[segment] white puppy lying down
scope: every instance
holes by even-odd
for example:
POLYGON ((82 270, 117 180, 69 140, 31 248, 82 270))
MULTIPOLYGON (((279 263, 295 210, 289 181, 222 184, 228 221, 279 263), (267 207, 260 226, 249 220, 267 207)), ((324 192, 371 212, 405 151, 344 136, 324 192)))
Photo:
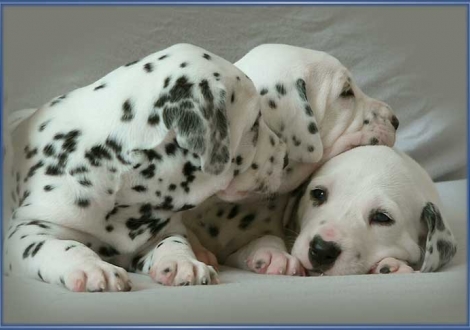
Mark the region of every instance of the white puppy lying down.
POLYGON ((432 181, 424 169, 404 153, 385 146, 363 146, 346 152, 326 162, 308 182, 295 191, 261 203, 234 204, 212 200, 207 201, 199 207, 184 214, 184 220, 207 249, 215 254, 221 263, 259 273, 301 275, 306 270, 311 274, 338 275, 376 273, 412 272, 416 269, 426 272, 435 271, 449 262, 456 253, 455 239, 439 210, 441 206, 438 194, 432 181))

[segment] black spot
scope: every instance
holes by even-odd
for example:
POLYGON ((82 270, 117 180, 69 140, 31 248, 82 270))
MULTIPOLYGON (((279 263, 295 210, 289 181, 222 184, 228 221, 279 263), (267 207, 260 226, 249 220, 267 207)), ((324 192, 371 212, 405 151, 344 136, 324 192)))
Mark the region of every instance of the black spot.
POLYGON ((239 166, 242 165, 243 161, 243 157, 239 155, 240 156, 237 156, 235 160, 237 165, 239 166))
POLYGON ((286 90, 283 84, 279 83, 277 85, 276 83, 276 87, 275 85, 277 91, 280 96, 282 96, 286 94, 286 90))
POLYGON ((314 146, 310 146, 312 145, 308 146, 308 148, 307 148, 309 152, 314 152, 315 149, 314 146))
POLYGON ((308 126, 308 130, 310 134, 316 134, 318 131, 317 125, 313 122, 310 122, 308 126))
POLYGON ((54 187, 50 185, 46 185, 48 186, 44 186, 44 191, 52 191, 50 190, 54 189, 54 187))
POLYGON ((160 122, 160 117, 157 113, 153 113, 155 114, 151 114, 148 118, 148 121, 147 121, 149 125, 154 126, 159 124, 160 122))
POLYGON ((106 146, 109 148, 117 154, 121 153, 122 152, 122 148, 121 144, 119 144, 116 140, 109 137, 108 137, 105 142, 106 146))
POLYGON ((255 219, 256 215, 254 214, 250 214, 248 215, 247 215, 241 219, 238 227, 243 230, 247 228, 255 219))
POLYGON ((76 247, 76 245, 70 245, 66 247, 65 250, 65 251, 69 251, 71 249, 76 247))
POLYGON ((219 76, 220 78, 220 74, 218 72, 214 72, 216 73, 213 73, 214 77, 218 78, 219 76))
POLYGON ((94 91, 105 88, 106 87, 106 83, 105 85, 104 83, 94 88, 94 91))
POLYGON ((368 124, 371 122, 368 120, 364 120, 363 124, 367 125, 368 124))
POLYGON ((232 92, 231 99, 231 103, 234 103, 235 99, 235 92, 232 92))
POLYGON ((258 169, 258 165, 255 163, 254 162, 251 166, 252 169, 254 170, 258 169))
POLYGON ((171 77, 170 76, 166 78, 165 78, 164 82, 164 86, 162 87, 167 88, 170 82, 171 77))
POLYGON ((301 141, 297 139, 297 138, 294 134, 292 137, 292 140, 295 146, 299 146, 301 145, 301 141))
POLYGON ((79 184, 83 186, 88 187, 92 186, 92 182, 89 180, 85 178, 83 179, 78 180, 79 184))
POLYGON ((160 161, 162 160, 162 157, 159 153, 152 149, 145 149, 141 151, 146 155, 146 156, 149 162, 151 162, 155 160, 160 161))
POLYGON ((268 93, 268 89, 267 88, 264 88, 260 91, 260 95, 264 95, 268 93))
POLYGON ((302 100, 307 101, 308 101, 307 99, 306 88, 306 84, 304 80, 302 79, 298 79, 296 82, 296 88, 299 95, 302 100))
POLYGON ((186 76, 182 76, 177 79, 175 83, 169 92, 170 99, 168 99, 172 102, 178 102, 182 100, 183 99, 187 99, 192 97, 191 93, 193 85, 193 84, 189 82, 188 78, 186 76))
POLYGON ((90 170, 84 166, 81 166, 77 167, 69 171, 70 175, 72 175, 72 176, 76 174, 86 173, 90 170))
MULTIPOLYGON (((30 168, 25 179, 23 180, 26 182, 28 178, 29 178, 35 175, 36 171, 44 165, 43 161, 41 160, 30 168)), ((47 171, 46 174, 48 174, 47 171)), ((63 174, 62 172, 61 174, 63 174)), ((58 173, 57 175, 59 175, 58 173)))
POLYGON ((32 244, 28 245, 24 251, 22 256, 23 258, 24 259, 28 257, 29 257, 30 253, 30 252, 36 244, 37 243, 30 243, 32 244))
POLYGON ((230 211, 227 217, 227 219, 232 219, 236 217, 238 215, 239 211, 239 205, 234 205, 230 211))
POLYGON ((45 282, 44 278, 43 278, 41 273, 39 269, 37 274, 40 279, 44 282, 45 282))
POLYGON ((147 187, 146 187, 142 185, 138 185, 134 186, 131 188, 137 192, 143 192, 147 191, 147 187))
POLYGON ((222 217, 224 213, 224 210, 222 209, 220 209, 216 214, 217 217, 222 217))
POLYGON ((210 227, 209 225, 208 231, 211 237, 217 237, 219 233, 219 228, 215 226, 211 225, 210 227))
POLYGON ((145 71, 149 73, 153 71, 154 69, 153 64, 151 63, 146 63, 143 68, 144 68, 145 71))
POLYGON ((273 136, 268 137, 270 138, 270 144, 273 146, 275 146, 275 140, 273 136))
POLYGON ((33 257, 39 252, 43 245, 44 245, 45 241, 40 241, 42 242, 37 243, 36 247, 34 249, 31 254, 32 258, 33 257))
POLYGON ((187 64, 188 63, 184 62, 180 64, 180 67, 183 68, 187 66, 187 64))
POLYGON ((130 100, 126 100, 123 104, 122 108, 123 114, 121 118, 121 121, 126 122, 131 121, 134 117, 132 106, 130 100))
POLYGON ((107 160, 111 160, 112 158, 111 154, 107 148, 101 145, 93 146, 90 150, 85 152, 85 156, 89 161, 91 165, 96 167, 101 166, 101 160, 105 159, 107 160))
POLYGON ((275 102, 275 101, 270 99, 268 102, 269 107, 272 109, 276 109, 277 107, 277 106, 275 102))
POLYGON ((183 211, 191 209, 195 207, 195 205, 189 204, 185 204, 177 211, 183 211))
POLYGON ((114 194, 114 190, 112 189, 107 189, 107 193, 110 195, 114 194))
POLYGON ((174 184, 170 184, 168 187, 169 190, 172 191, 176 190, 177 186, 174 184))
POLYGON ((238 170, 234 170, 234 174, 233 172, 234 177, 238 176, 240 171, 238 170))
POLYGON ((166 154, 169 156, 174 156, 176 152, 177 148, 176 144, 172 143, 168 143, 170 144, 166 144, 165 149, 166 154))
POLYGON ((85 208, 89 206, 90 204, 90 200, 83 198, 78 198, 75 202, 76 205, 82 208, 85 208))
POLYGON ((39 126, 39 132, 45 131, 44 130, 50 121, 51 120, 48 120, 44 122, 39 126))
POLYGON ((156 166, 154 164, 150 164, 147 168, 141 171, 140 174, 147 179, 153 178, 155 174, 155 172, 156 166))
POLYGON ((55 153, 55 149, 53 145, 51 144, 46 145, 43 149, 43 151, 44 155, 49 157, 54 155, 55 153))
POLYGON ((206 60, 211 60, 211 56, 209 54, 205 53, 203 54, 203 58, 208 59, 206 60))
POLYGON ((124 65, 126 67, 131 66, 137 63, 138 63, 139 60, 135 60, 135 61, 130 62, 124 65))
POLYGON ((314 114, 312 109, 311 108, 309 104, 306 104, 305 107, 305 112, 307 116, 313 117, 314 114))
POLYGON ((106 231, 109 232, 113 231, 114 229, 115 228, 111 225, 107 225, 105 228, 106 231))
POLYGON ((270 162, 273 163, 274 163, 274 159, 275 160, 273 156, 270 157, 270 162))
POLYGON ((166 54, 158 58, 158 60, 162 60, 168 57, 168 55, 166 54))
POLYGON ((114 248, 109 246, 110 247, 108 247, 103 246, 99 248, 98 253, 103 256, 106 257, 112 257, 116 255, 119 255, 119 252, 115 249, 114 248))
POLYGON ((379 141, 378 139, 374 137, 374 139, 373 137, 370 141, 370 145, 376 145, 380 142, 379 141))

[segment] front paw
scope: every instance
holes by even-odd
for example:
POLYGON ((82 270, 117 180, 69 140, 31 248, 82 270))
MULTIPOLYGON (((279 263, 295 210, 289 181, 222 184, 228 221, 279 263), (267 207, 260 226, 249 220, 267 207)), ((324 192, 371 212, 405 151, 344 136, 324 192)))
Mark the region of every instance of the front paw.
POLYGON ((416 271, 405 262, 394 258, 385 258, 379 262, 375 267, 371 269, 370 273, 375 274, 379 274, 400 273, 411 273, 418 272, 420 271, 416 271))
POLYGON ((101 260, 96 261, 86 262, 79 266, 75 267, 59 278, 61 284, 70 290, 76 292, 86 292, 121 291, 131 291, 132 285, 127 272, 122 268, 113 265, 101 260))
POLYGON ((284 251, 270 248, 264 248, 258 250, 248 257, 246 264, 250 270, 259 274, 282 275, 301 276, 305 276, 306 272, 301 263, 297 258, 284 251))
POLYGON ((215 269, 212 267, 191 257, 183 256, 171 256, 169 257, 163 258, 153 265, 149 272, 149 274, 153 280, 160 284, 168 286, 177 286, 200 285, 218 284, 219 282, 218 275, 215 269))

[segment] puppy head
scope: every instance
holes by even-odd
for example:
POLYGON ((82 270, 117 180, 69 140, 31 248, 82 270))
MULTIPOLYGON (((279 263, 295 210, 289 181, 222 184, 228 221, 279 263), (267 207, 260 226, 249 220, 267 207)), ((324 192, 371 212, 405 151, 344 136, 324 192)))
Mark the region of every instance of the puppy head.
POLYGON ((439 201, 437 193, 430 178, 423 169, 407 156, 387 147, 378 146, 355 148, 332 159, 320 168, 308 184, 300 200, 296 218, 299 228, 299 232, 292 249, 292 255, 298 257, 304 266, 312 272, 330 275, 364 274, 374 268, 378 262, 385 258, 390 257, 405 261, 417 269, 421 266, 421 271, 433 271, 446 264, 455 255, 455 240, 436 206, 439 201), (422 236, 427 234, 427 239, 424 247, 422 236))
POLYGON ((357 85, 348 70, 335 58, 326 53, 292 46, 275 44, 257 46, 235 64, 252 79, 261 97, 261 111, 268 126, 286 143, 289 162, 290 166, 286 167, 283 173, 282 182, 279 192, 286 192, 292 190, 307 178, 315 168, 313 164, 359 145, 380 144, 391 146, 395 143, 395 132, 398 127, 398 120, 388 105, 365 95, 357 85))

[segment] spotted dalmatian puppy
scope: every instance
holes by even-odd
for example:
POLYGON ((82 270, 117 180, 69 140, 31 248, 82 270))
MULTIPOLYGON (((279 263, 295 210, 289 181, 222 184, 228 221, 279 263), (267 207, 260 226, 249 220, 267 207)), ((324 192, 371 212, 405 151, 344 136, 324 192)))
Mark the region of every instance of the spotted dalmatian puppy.
MULTIPOLYGON (((14 180, 12 198, 17 205, 7 236, 5 266, 11 273, 20 272, 48 282, 61 284, 74 291, 126 290, 130 288, 125 269, 150 275, 155 281, 167 285, 217 284, 217 276, 211 267, 197 261, 196 257, 215 265, 214 258, 191 233, 186 234, 179 211, 190 209, 215 193, 225 201, 263 197, 278 191, 289 191, 299 185, 323 159, 359 144, 393 144, 398 123, 389 107, 364 95, 351 79, 348 72, 338 61, 318 52, 300 58, 291 52, 279 52, 288 62, 303 66, 305 70, 293 70, 290 76, 277 77, 276 95, 270 95, 263 86, 257 93, 252 83, 243 73, 215 55, 193 46, 178 45, 120 68, 91 85, 57 98, 35 112, 12 132, 15 152, 14 165, 9 177, 14 180), (269 114, 277 119, 268 123, 264 117, 269 114), (67 262, 50 265, 51 258, 67 262), (317 70, 310 70, 310 62, 316 63, 317 70), (277 115, 289 110, 294 121, 287 115, 277 115)), ((244 67, 250 73, 255 67, 263 68, 264 58, 258 58, 244 67)), ((271 70, 283 72, 282 62, 271 70)))
POLYGON ((440 211, 441 205, 436 188, 426 171, 404 153, 385 146, 363 146, 343 153, 326 162, 306 183, 291 193, 281 195, 275 199, 248 203, 229 203, 211 198, 197 208, 184 213, 184 221, 206 248, 215 253, 220 263, 263 274, 310 275, 339 275, 375 273, 385 274, 390 273, 429 272, 436 271, 451 261, 456 252, 456 241, 440 211))
POLYGON ((126 291, 132 288, 126 270, 149 274, 157 281, 177 285, 210 284, 219 282, 214 268, 196 260, 181 222, 181 211, 193 208, 215 193, 225 189, 248 171, 252 184, 243 185, 244 190, 261 194, 273 193, 279 188, 286 157, 286 145, 265 123, 260 112, 260 99, 255 87, 248 77, 231 63, 201 48, 186 44, 178 44, 118 68, 92 84, 55 98, 38 109, 17 120, 8 137, 11 144, 5 151, 11 158, 6 165, 6 174, 12 182, 12 191, 8 192, 13 208, 5 239, 4 267, 7 272, 36 278, 45 282, 61 285, 73 291, 126 291), (247 165, 257 163, 257 170, 247 165))
MULTIPOLYGON (((289 165, 284 171, 281 186, 276 192, 282 193, 291 191, 300 185, 313 171, 330 158, 354 147, 364 145, 384 145, 393 146, 395 141, 395 132, 400 124, 389 105, 366 95, 355 82, 350 72, 339 60, 324 52, 282 44, 264 44, 253 49, 234 64, 252 79, 261 97, 261 112, 266 123, 287 146, 289 165)), ((227 189, 217 195, 223 199, 233 201, 255 196, 243 192, 251 185, 250 172, 245 172, 242 179, 232 183, 227 189), (225 196, 228 191, 231 196, 225 196)))

